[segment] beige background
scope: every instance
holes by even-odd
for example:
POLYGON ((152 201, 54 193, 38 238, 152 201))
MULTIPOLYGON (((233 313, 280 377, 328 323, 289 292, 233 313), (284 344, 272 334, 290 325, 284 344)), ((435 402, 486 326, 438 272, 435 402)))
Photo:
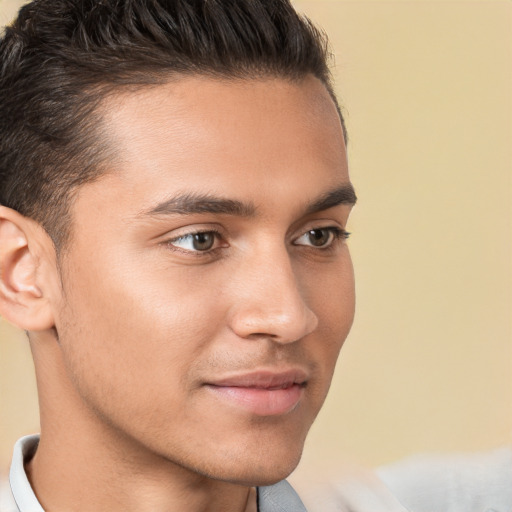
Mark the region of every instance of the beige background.
MULTIPOLYGON (((349 228, 354 233, 350 243, 356 268, 358 311, 353 331, 343 350, 329 399, 309 438, 298 476, 314 473, 321 466, 331 469, 349 460, 374 466, 417 451, 474 451, 512 442, 512 200, 512 1, 383 1, 305 0, 296 3, 331 35, 335 56, 338 91, 346 112, 350 138, 349 155, 354 182, 360 199, 349 228)), ((24 336, 0 320, 0 468, 7 468, 14 439, 37 430, 37 408, 31 362, 24 336)), ((21 2, 14 0, 0 0, 0 22, 6 22, 21 2)))

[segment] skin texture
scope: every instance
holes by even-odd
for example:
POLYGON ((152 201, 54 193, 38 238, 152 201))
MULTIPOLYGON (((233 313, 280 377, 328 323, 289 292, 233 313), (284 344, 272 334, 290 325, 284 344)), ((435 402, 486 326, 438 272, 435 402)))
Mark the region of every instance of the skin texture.
POLYGON ((250 486, 274 483, 286 477, 299 462, 305 437, 326 396, 340 349, 349 331, 354 313, 353 271, 346 241, 332 236, 333 229, 345 229, 351 206, 346 203, 307 214, 308 206, 331 191, 349 184, 345 146, 335 106, 321 82, 311 76, 299 82, 274 79, 227 81, 193 77, 111 98, 104 103, 104 127, 117 156, 107 174, 78 190, 73 205, 72 241, 57 263, 48 235, 30 220, 4 208, 0 210, 0 236, 14 248, 2 250, 3 276, 1 307, 10 321, 30 330, 40 396, 41 416, 41 444, 27 471, 42 506, 56 512, 96 510, 244 511, 250 486), (209 384, 250 372, 281 372, 290 370, 303 375, 296 403, 277 414, 260 414, 216 392, 209 384), (209 196, 241 202, 247 211, 233 213, 166 213, 162 204, 179 194, 209 196), (217 231, 211 251, 196 251, 189 233, 217 231), (307 232, 316 229, 327 241, 324 247, 313 246, 307 232))

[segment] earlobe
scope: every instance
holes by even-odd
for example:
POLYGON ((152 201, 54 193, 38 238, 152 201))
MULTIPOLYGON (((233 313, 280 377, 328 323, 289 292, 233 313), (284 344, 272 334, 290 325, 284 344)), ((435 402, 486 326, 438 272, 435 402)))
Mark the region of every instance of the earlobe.
POLYGON ((0 207, 0 314, 12 323, 25 330, 32 331, 41 331, 53 327, 53 317, 50 305, 42 288, 41 277, 38 273, 41 255, 38 250, 40 246, 35 239, 41 230, 36 228, 36 223, 13 210, 5 207, 0 207))

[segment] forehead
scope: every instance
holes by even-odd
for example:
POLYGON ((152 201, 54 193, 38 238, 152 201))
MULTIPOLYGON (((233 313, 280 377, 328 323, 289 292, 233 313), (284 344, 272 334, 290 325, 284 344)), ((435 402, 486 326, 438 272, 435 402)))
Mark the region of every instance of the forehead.
POLYGON ((316 194, 323 188, 330 189, 348 181, 346 154, 341 123, 334 103, 324 85, 317 79, 311 76, 298 81, 271 78, 254 80, 225 80, 200 77, 191 77, 110 98, 104 105, 104 128, 115 155, 111 173, 106 174, 113 187, 131 192, 142 209, 151 208, 151 201, 162 200, 170 193, 212 193, 235 196, 240 200, 249 195, 251 202, 258 203, 257 190, 263 200, 276 195, 277 191, 290 194, 298 193, 298 187, 316 194))

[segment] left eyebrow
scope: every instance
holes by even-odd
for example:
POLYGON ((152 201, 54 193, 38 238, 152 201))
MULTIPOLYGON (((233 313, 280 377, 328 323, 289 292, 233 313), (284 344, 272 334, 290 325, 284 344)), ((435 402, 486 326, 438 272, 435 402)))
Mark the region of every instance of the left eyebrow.
POLYGON ((347 205, 353 205, 357 202, 357 197, 354 189, 351 183, 347 183, 337 188, 327 192, 318 199, 309 204, 306 208, 306 215, 315 213, 344 204, 347 205))

